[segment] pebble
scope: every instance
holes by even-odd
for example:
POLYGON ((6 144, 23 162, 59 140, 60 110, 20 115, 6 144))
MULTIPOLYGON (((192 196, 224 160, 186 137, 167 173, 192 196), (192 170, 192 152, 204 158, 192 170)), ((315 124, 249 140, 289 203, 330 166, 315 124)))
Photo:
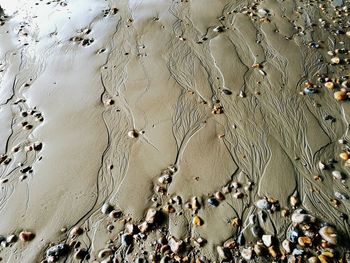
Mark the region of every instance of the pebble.
POLYGON ((9 243, 13 243, 17 241, 17 236, 13 234, 11 235, 10 235, 6 238, 6 242, 9 243))
POLYGON ((182 240, 177 241, 177 240, 174 239, 176 238, 171 237, 168 242, 171 251, 176 254, 180 252, 183 248, 183 244, 184 245, 182 240))
POLYGON ((213 31, 216 32, 220 32, 218 33, 224 32, 224 27, 222 26, 218 26, 214 28, 213 31))
POLYGON ((270 255, 274 258, 278 257, 277 256, 277 252, 276 249, 272 246, 271 245, 268 249, 270 255))
POLYGON ((256 202, 256 207, 260 209, 264 209, 266 210, 271 208, 271 204, 265 199, 261 199, 256 202))
POLYGON ((22 231, 21 233, 20 231, 19 238, 22 241, 30 241, 34 239, 35 238, 35 234, 33 232, 27 231, 22 231))
POLYGON ((291 196, 289 202, 290 200, 290 204, 292 207, 296 207, 299 203, 299 198, 297 196, 293 195, 291 196))
POLYGON ((336 91, 334 94, 334 98, 338 101, 342 101, 346 99, 347 97, 347 96, 346 92, 341 90, 342 91, 336 91))
POLYGON ((326 83, 325 81, 324 86, 329 89, 333 89, 334 87, 334 83, 330 81, 327 82, 326 83))
POLYGON ((349 198, 349 196, 347 194, 336 191, 335 193, 334 191, 334 195, 337 199, 344 200, 348 200, 349 198))
POLYGON ((266 247, 270 247, 272 244, 272 235, 263 235, 262 238, 262 240, 264 244, 266 247))
POLYGON ((257 256, 261 256, 265 254, 266 253, 266 249, 263 245, 259 244, 255 244, 253 249, 254 251, 257 256))
POLYGON ((299 237, 298 240, 298 244, 303 247, 306 247, 311 246, 312 242, 311 238, 307 236, 301 236, 303 237, 299 237))
POLYGON ((291 243, 289 240, 285 239, 282 243, 282 245, 283 249, 287 252, 285 253, 291 253, 291 248, 292 250, 291 243))
POLYGON ((149 228, 149 224, 145 221, 143 222, 142 223, 138 225, 138 228, 141 233, 145 233, 148 229, 149 228))
POLYGON ((121 241, 123 246, 127 246, 131 245, 133 240, 132 235, 125 233, 127 234, 123 234, 121 237, 121 241))
POLYGON ((200 217, 196 215, 197 216, 194 216, 193 220, 193 224, 199 226, 201 226, 203 223, 203 221, 200 217))
POLYGON ((128 137, 132 138, 136 138, 140 135, 139 134, 136 130, 132 130, 128 132, 128 137))
POLYGON ((220 192, 216 192, 214 195, 216 199, 221 201, 225 199, 225 196, 220 192))
POLYGON ((290 242, 295 243, 297 242, 299 235, 299 231, 298 229, 294 227, 290 227, 287 231, 286 237, 290 242))
POLYGON ((219 256, 219 258, 224 260, 228 258, 228 253, 227 249, 221 246, 217 246, 217 252, 219 256))
POLYGON ((320 170, 326 170, 327 166, 322 162, 320 161, 318 164, 320 170))
POLYGON ((155 223, 155 219, 157 215, 158 211, 154 208, 150 208, 147 212, 145 220, 147 223, 151 224, 155 223))
POLYGON ((46 257, 52 257, 56 259, 67 254, 69 249, 67 244, 63 243, 62 243, 60 244, 59 244, 49 248, 46 252, 46 257))
POLYGON ((349 158, 349 154, 347 152, 343 152, 339 154, 339 156, 343 161, 347 161, 349 158))
POLYGON ((88 253, 85 249, 81 248, 80 248, 75 252, 74 257, 75 259, 79 260, 83 260, 88 254, 88 253))
POLYGON ((339 171, 333 171, 332 174, 333 178, 341 180, 342 178, 343 180, 343 176, 341 172, 339 171))
POLYGON ((79 236, 79 235, 83 234, 84 230, 82 228, 78 227, 74 227, 70 232, 70 236, 73 237, 79 236))
POLYGON ((258 10, 258 14, 261 16, 267 16, 268 14, 268 10, 261 8, 259 9, 258 10))
POLYGON ((292 215, 291 218, 292 222, 297 224, 304 223, 313 223, 317 220, 316 219, 314 216, 303 213, 301 209, 297 209, 292 215))
POLYGON ((320 234, 322 238, 331 244, 336 245, 337 243, 337 235, 336 231, 333 227, 329 226, 324 226, 319 230, 319 234, 320 234))
POLYGON ((332 57, 331 59, 331 63, 334 64, 339 64, 340 62, 340 58, 338 57, 332 57))
POLYGON ((109 203, 105 203, 101 208, 101 211, 102 213, 107 215, 108 214, 113 210, 113 208, 109 203))
POLYGON ((218 200, 214 198, 209 198, 208 200, 208 204, 212 206, 217 207, 219 204, 218 200))
POLYGON ((253 255, 253 250, 250 248, 243 248, 241 252, 241 256, 246 260, 251 260, 253 255))

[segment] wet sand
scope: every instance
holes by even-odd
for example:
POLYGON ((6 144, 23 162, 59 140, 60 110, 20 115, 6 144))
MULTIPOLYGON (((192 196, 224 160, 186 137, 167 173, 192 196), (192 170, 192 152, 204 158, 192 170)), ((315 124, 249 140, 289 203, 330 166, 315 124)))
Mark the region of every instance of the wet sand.
POLYGON ((0 1, 0 113, 1 124, 0 129, 0 259, 4 262, 240 262, 350 262, 349 192, 350 145, 349 128, 350 114, 349 47, 350 34, 349 3, 345 1, 244 1, 212 0, 172 1, 157 0, 101 1, 86 0, 26 1, 5 1, 0 1))

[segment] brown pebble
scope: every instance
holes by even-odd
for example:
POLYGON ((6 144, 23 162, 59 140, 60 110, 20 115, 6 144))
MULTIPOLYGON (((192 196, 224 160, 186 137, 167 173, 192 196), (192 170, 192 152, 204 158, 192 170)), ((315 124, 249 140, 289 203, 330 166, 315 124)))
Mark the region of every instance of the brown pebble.
POLYGON ((334 93, 334 98, 338 101, 342 101, 346 99, 347 97, 346 92, 341 90, 342 91, 338 91, 334 93))
POLYGON ((20 232, 19 236, 20 240, 25 242, 33 240, 35 236, 35 234, 29 231, 23 231, 21 232, 20 232))

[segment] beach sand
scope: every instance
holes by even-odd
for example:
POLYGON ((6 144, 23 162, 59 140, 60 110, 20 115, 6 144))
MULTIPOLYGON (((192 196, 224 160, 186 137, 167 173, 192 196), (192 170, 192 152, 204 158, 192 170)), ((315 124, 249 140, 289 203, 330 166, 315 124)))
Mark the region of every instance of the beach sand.
POLYGON ((350 144, 349 128, 350 112, 349 50, 350 46, 350 5, 348 1, 200 0, 109 0, 103 1, 85 0, 23 1, 0 0, 0 187, 0 257, 3 262, 196 262, 350 262, 349 196, 350 144))

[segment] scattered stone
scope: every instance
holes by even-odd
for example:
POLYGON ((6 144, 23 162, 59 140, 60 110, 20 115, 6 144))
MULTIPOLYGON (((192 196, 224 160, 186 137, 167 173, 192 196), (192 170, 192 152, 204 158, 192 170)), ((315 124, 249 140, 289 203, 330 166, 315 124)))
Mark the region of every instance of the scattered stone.
POLYGON ((83 234, 84 230, 82 228, 78 227, 73 227, 71 231, 70 232, 70 237, 76 237, 82 234, 83 234))
POLYGON ((303 213, 303 211, 302 209, 298 209, 292 214, 291 218, 292 222, 297 224, 304 223, 314 223, 316 220, 316 218, 308 214, 303 213))
POLYGON ((105 203, 101 208, 101 211, 102 213, 107 215, 108 214, 113 210, 113 208, 109 203, 105 203))
POLYGON ((13 235, 9 235, 6 239, 6 242, 10 244, 16 242, 18 238, 16 235, 12 234, 13 235))
POLYGON ((334 98, 338 101, 342 101, 346 99, 347 97, 347 96, 346 92, 341 90, 342 91, 336 91, 334 94, 334 98))
POLYGON ((349 158, 349 154, 347 152, 343 152, 339 154, 339 156, 343 161, 347 161, 349 158))
POLYGON ((123 234, 121 237, 121 241, 123 246, 130 246, 132 244, 133 240, 132 235, 125 233, 127 234, 123 234))
POLYGON ((320 161, 318 164, 320 170, 326 170, 327 168, 327 167, 324 163, 320 161))
POLYGON ((253 255, 253 250, 250 248, 243 248, 241 252, 241 256, 245 259, 247 260, 251 260, 253 255))
POLYGON ((199 226, 201 226, 203 223, 203 221, 200 217, 196 215, 197 216, 194 216, 193 220, 193 224, 199 226))
POLYGON ((67 254, 69 249, 68 245, 64 243, 60 243, 62 244, 59 244, 49 248, 46 252, 46 257, 48 258, 52 258, 56 260, 57 260, 61 257, 67 254))
POLYGON ((128 132, 128 137, 132 138, 136 138, 140 135, 139 134, 136 130, 132 130, 128 132))
POLYGON ((285 239, 282 243, 282 246, 283 248, 288 254, 291 253, 291 248, 292 250, 291 243, 289 240, 285 239))
POLYGON ((209 198, 208 200, 208 204, 212 206, 217 207, 219 204, 218 200, 214 198, 209 198))
POLYGON ((158 211, 154 208, 150 208, 147 212, 145 220, 147 223, 151 224, 155 223, 155 221, 158 211))
POLYGON ((180 252, 183 248, 183 244, 184 245, 182 240, 177 241, 174 237, 171 237, 168 242, 169 247, 170 245, 170 250, 174 253, 176 254, 180 252))
POLYGON ((322 238, 331 244, 336 245, 337 243, 337 235, 336 231, 333 227, 329 226, 324 226, 319 230, 319 234, 320 234, 322 238))
POLYGON ((319 261, 317 257, 315 256, 311 257, 308 259, 308 261, 310 263, 318 263, 319 261))
POLYGON ((349 198, 349 196, 347 194, 336 191, 335 193, 334 191, 334 195, 337 199, 344 200, 348 200, 349 198))
POLYGON ((339 180, 343 179, 343 176, 341 172, 339 171, 334 171, 333 170, 332 175, 334 179, 339 179, 339 180))
POLYGON ((218 32, 219 33, 224 32, 224 27, 222 26, 218 26, 213 29, 214 32, 218 32))
POLYGON ((262 238, 262 240, 264 244, 266 247, 270 247, 272 244, 272 235, 263 235, 262 238))
POLYGON ((221 246, 217 246, 217 250, 219 257, 219 258, 224 260, 229 258, 229 251, 225 248, 221 246))
POLYGON ((311 238, 307 236, 301 236, 303 237, 299 237, 298 240, 298 244, 303 247, 306 247, 311 246, 312 242, 311 238))
POLYGON ((271 204, 265 199, 261 199, 256 202, 256 206, 257 208, 266 210, 271 208, 271 204))
POLYGON ((22 231, 21 233, 20 231, 19 238, 20 240, 25 242, 33 240, 35 238, 35 234, 33 232, 27 231, 22 231))

